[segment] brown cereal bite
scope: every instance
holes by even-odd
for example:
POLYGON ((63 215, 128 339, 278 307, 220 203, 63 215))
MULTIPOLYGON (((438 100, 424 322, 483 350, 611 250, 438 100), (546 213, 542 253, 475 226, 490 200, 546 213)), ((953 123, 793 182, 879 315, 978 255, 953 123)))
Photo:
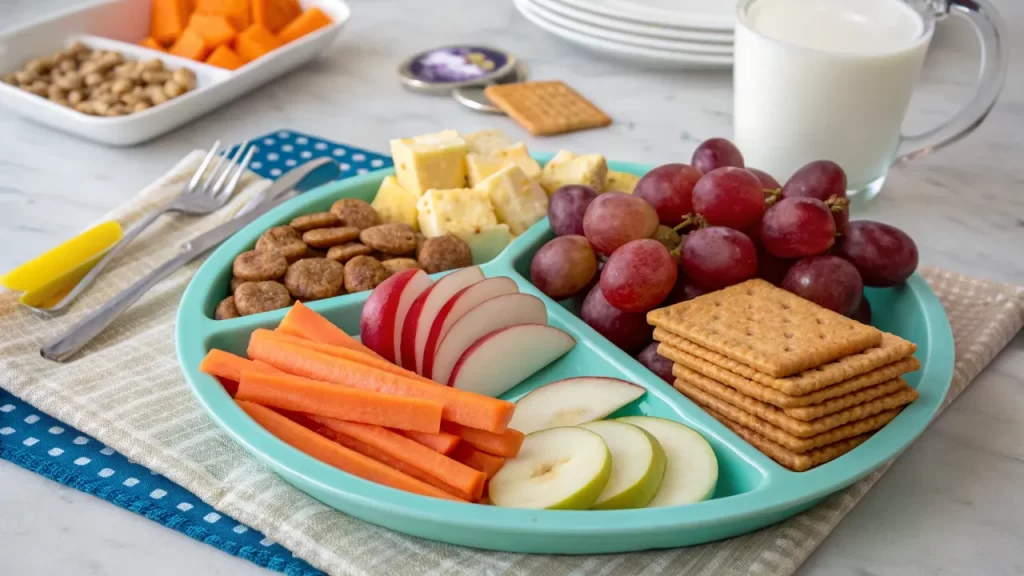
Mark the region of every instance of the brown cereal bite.
POLYGON ((233 277, 230 284, 230 291, 232 295, 241 284, 249 281, 238 277, 233 277))
POLYGON ((352 293, 373 289, 389 277, 389 272, 378 260, 369 256, 356 256, 347 262, 344 267, 344 282, 347 292, 352 293))
POLYGON ((234 299, 234 296, 229 296, 221 301, 216 308, 214 316, 216 320, 222 320, 240 317, 239 311, 237 310, 234 299))
POLYGON ((274 280, 282 277, 286 272, 288 265, 286 258, 281 253, 270 251, 261 251, 251 250, 239 254, 235 259, 233 265, 233 273, 235 277, 247 281, 255 281, 274 280))
POLYGON ((419 269, 420 267, 417 261, 411 258, 403 258, 393 258, 382 261, 382 264, 388 272, 389 276, 397 273, 403 270, 412 269, 419 269))
POLYGON ((470 266, 472 262, 472 254, 468 244, 460 239, 450 234, 426 239, 420 251, 418 259, 420 265, 429 274, 470 266))
POLYGON ((289 306, 293 301, 286 287, 277 281, 260 281, 258 282, 247 282, 239 286, 234 295, 234 303, 239 314, 243 316, 274 310, 289 306))
POLYGON ((320 258, 326 258, 327 251, 323 250, 317 249, 310 247, 305 255, 299 259, 320 258))
POLYGON ((256 244, 256 252, 277 252, 284 256, 289 263, 305 256, 308 247, 302 240, 298 231, 289 226, 278 226, 268 230, 259 237, 256 244))
POLYGON ((350 243, 332 247, 327 252, 326 258, 343 263, 357 256, 365 256, 374 253, 372 249, 360 243, 350 243))
POLYGON ((305 301, 322 299, 338 295, 342 290, 344 283, 344 266, 333 260, 318 258, 302 259, 292 264, 285 275, 285 284, 290 293, 298 299, 305 301))
POLYGON ((412 227, 404 223, 394 222, 363 229, 359 236, 360 241, 365 245, 386 254, 403 255, 415 251, 417 243, 416 234, 412 227))
POLYGON ((426 236, 421 233, 417 232, 415 233, 416 239, 415 257, 418 259, 423 246, 426 240, 426 236))
POLYGON ((330 228, 319 228, 305 232, 302 236, 302 240, 310 246, 318 248, 328 248, 334 246, 348 243, 359 238, 360 230, 354 227, 332 227, 330 228))
POLYGON ((342 226, 348 226, 363 229, 375 226, 380 223, 379 217, 376 211, 367 202, 356 199, 347 198, 339 200, 332 205, 330 212, 340 220, 342 226))
POLYGON ((313 229, 335 227, 340 225, 340 220, 334 215, 329 212, 320 212, 297 217, 290 222, 289 226, 301 233, 303 233, 313 229))

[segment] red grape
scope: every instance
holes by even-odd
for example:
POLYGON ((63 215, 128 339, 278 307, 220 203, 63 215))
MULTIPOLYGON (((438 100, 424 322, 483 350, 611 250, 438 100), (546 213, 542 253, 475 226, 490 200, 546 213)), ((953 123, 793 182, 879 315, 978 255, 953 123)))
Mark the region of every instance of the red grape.
POLYGON ((669 384, 673 383, 675 379, 673 372, 673 368, 674 362, 657 353, 659 342, 652 342, 645 347, 637 356, 637 360, 643 365, 669 384))
POLYGON ((661 224, 671 227, 678 225, 686 215, 693 211, 691 197, 694 186, 703 175, 700 171, 689 165, 674 163, 660 166, 652 170, 640 179, 633 192, 634 196, 644 199, 654 208, 659 217, 661 224))
POLYGON ((866 296, 863 296, 858 307, 850 317, 855 320, 863 324, 870 325, 871 323, 872 313, 870 303, 866 296))
POLYGON ((771 175, 761 170, 754 168, 745 168, 750 172, 756 176, 764 189, 773 190, 777 190, 782 188, 781 184, 771 175))
POLYGON ((759 180, 755 175, 742 168, 730 167, 722 167, 705 174, 697 183, 693 190, 693 210, 714 226, 723 226, 739 230, 753 226, 761 220, 765 210, 764 192, 759 180))
POLYGON ((558 300, 569 297, 583 289, 596 274, 598 269, 596 256, 588 240, 581 235, 569 235, 555 238, 547 243, 538 250, 531 261, 531 281, 539 289, 551 298, 558 300))
POLYGON ((837 229, 842 231, 849 219, 849 209, 847 199, 847 179, 845 173, 839 165, 834 162, 826 160, 818 160, 804 166, 791 176, 783 188, 782 197, 787 198, 808 197, 817 199, 828 204, 833 213, 837 229))
POLYGON ((580 185, 568 185, 560 188, 552 194, 549 201, 548 212, 549 223, 556 236, 575 235, 584 235, 583 222, 585 211, 589 205, 598 195, 591 187, 580 185))
POLYGON ((629 242, 618 249, 610 256, 601 273, 600 285, 605 298, 610 304, 623 311, 636 313, 645 312, 654 308, 666 298, 674 286, 677 276, 677 265, 666 247, 656 240, 650 239, 642 239, 629 242))
POLYGON ((857 270, 853 265, 839 257, 830 255, 820 255, 802 259, 791 267, 781 284, 782 288, 832 311, 848 316, 852 314, 860 304, 863 292, 863 283, 857 270))
POLYGON ((585 299, 581 308, 580 315, 583 321, 615 345, 631 355, 637 353, 652 340, 653 327, 646 322, 646 314, 640 313, 629 313, 621 311, 607 302, 599 285, 595 285, 585 299))
POLYGON ((624 193, 611 191, 601 194, 590 203, 586 210, 583 222, 584 234, 599 253, 608 256, 625 243, 633 240, 652 237, 658 228, 659 220, 656 211, 643 199, 624 193))
POLYGON ((713 290, 730 286, 755 277, 758 271, 758 265, 754 243, 743 233, 729 228, 721 227, 709 227, 694 231, 686 236, 681 253, 681 264, 686 274, 695 284, 707 290, 713 290))
POLYGON ((795 262, 795 260, 776 257, 767 251, 762 244, 756 244, 759 272, 758 277, 767 281, 774 285, 779 286, 787 273, 795 262))
POLYGON ((729 166, 744 167, 744 160, 742 154, 734 144, 725 138, 712 138, 701 143, 695 150, 692 157, 691 164, 703 173, 706 174, 717 168, 729 166))
POLYGON ((835 241, 836 225, 828 207, 822 201, 812 198, 785 198, 766 209, 762 222, 761 231, 761 241, 766 249, 773 255, 782 258, 797 258, 820 254, 831 248, 835 241))
POLYGON ((900 229, 880 222, 863 220, 850 222, 847 226, 838 246, 837 254, 851 262, 861 274, 865 285, 876 287, 886 287, 901 284, 914 273, 918 264, 918 249, 912 238, 900 229))
POLYGON ((680 271, 675 285, 667 298, 663 301, 659 307, 664 307, 691 300, 710 291, 702 288, 693 283, 680 271))

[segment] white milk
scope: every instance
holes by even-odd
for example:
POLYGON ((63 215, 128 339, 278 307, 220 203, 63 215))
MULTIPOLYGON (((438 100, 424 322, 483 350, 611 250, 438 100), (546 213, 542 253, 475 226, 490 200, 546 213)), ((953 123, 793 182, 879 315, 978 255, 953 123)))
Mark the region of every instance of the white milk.
POLYGON ((902 0, 747 0, 741 3, 735 38, 735 140, 748 166, 765 170, 784 183, 800 166, 817 159, 832 159, 845 169, 850 190, 858 189, 884 176, 899 146, 900 128, 934 28, 902 0))

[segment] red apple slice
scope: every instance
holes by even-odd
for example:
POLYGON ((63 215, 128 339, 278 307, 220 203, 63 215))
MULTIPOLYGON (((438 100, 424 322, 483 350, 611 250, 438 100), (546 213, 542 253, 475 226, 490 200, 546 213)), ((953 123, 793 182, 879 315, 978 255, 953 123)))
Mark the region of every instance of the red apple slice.
POLYGON ((518 288, 513 280, 507 277, 488 278, 464 288, 454 295, 441 307, 430 328, 423 355, 422 374, 428 374, 432 372, 433 361, 437 346, 454 324, 458 320, 472 309, 488 299, 506 294, 518 293, 518 288))
POLYGON ((482 280, 484 277, 478 266, 472 266, 455 271, 442 277, 416 298, 409 310, 401 327, 402 351, 401 365, 422 375, 423 355, 431 326, 440 308, 455 294, 464 288, 482 280))
POLYGON ((418 295, 428 288, 432 281, 422 270, 412 269, 402 271, 390 277, 373 290, 363 307, 360 320, 360 338, 362 343, 389 361, 395 362, 399 350, 400 328, 411 305, 418 295))
POLYGON ((496 330, 520 324, 547 324, 547 314, 543 302, 535 296, 519 293, 515 293, 495 297, 485 301, 471 310, 455 323, 439 345, 434 357, 432 371, 424 376, 442 384, 447 384, 453 368, 458 360, 466 350, 482 337, 496 330))
POLYGON ((575 339, 562 330, 543 324, 520 324, 496 330, 479 339, 462 354, 452 371, 449 382, 452 387, 491 397, 499 396, 571 350, 576 344, 575 339))

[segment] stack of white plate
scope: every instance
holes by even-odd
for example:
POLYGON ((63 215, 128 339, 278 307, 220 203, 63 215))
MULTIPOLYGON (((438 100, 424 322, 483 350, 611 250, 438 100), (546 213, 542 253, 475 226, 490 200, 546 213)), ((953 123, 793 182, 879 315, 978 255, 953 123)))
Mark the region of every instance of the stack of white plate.
POLYGON ((735 20, 735 0, 514 0, 517 9, 529 20, 543 29, 567 41, 597 52, 627 60, 683 67, 729 67, 733 61, 733 31, 735 20))

